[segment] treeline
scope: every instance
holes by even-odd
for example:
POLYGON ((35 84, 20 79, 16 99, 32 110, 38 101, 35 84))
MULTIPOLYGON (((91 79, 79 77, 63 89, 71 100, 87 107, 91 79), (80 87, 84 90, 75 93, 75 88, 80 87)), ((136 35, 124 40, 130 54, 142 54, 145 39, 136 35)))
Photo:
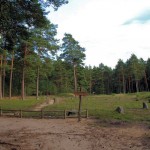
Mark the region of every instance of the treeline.
POLYGON ((150 58, 146 61, 138 58, 133 54, 126 62, 119 60, 114 70, 113 69, 101 63, 98 67, 84 66, 85 54, 85 49, 80 46, 79 42, 75 40, 71 34, 65 34, 62 40, 62 44, 60 44, 58 39, 54 38, 57 34, 57 26, 47 20, 46 15, 48 14, 47 7, 52 7, 56 10, 63 4, 67 4, 67 0, 60 0, 34 1, 30 0, 26 1, 20 1, 6 0, 2 1, 1 0, 0 31, 0 98, 7 96, 12 97, 20 94, 23 100, 26 95, 35 95, 37 99, 39 95, 55 94, 78 91, 79 87, 91 94, 129 93, 143 91, 149 91, 150 85, 150 58))
POLYGON ((85 66, 81 64, 74 67, 74 65, 65 60, 58 56, 56 60, 48 56, 38 57, 40 56, 27 48, 27 54, 24 60, 19 54, 15 53, 15 55, 7 53, 3 58, 3 67, 1 68, 2 76, 2 85, 3 96, 9 96, 10 79, 12 79, 12 94, 13 96, 17 95, 21 95, 22 89, 22 79, 24 78, 24 89, 25 95, 33 95, 38 96, 37 93, 41 95, 54 94, 63 93, 74 92, 75 88, 74 73, 74 68, 76 69, 77 91, 81 86, 83 91, 86 91, 91 94, 101 94, 124 93, 129 93, 143 91, 149 91, 150 85, 150 58, 146 62, 142 59, 138 59, 134 54, 125 62, 119 60, 114 70, 109 67, 101 64, 97 67, 85 66), (11 67, 14 60, 13 69, 11 67), (25 66, 22 65, 25 60, 25 66), (24 77, 22 76, 24 70, 24 77))
MULTIPOLYGON (((145 91, 149 91, 150 87, 150 59, 146 60, 145 62, 142 58, 138 59, 133 53, 130 58, 125 62, 124 62, 120 59, 117 64, 115 68, 113 69, 103 64, 101 64, 97 67, 85 66, 85 67, 80 65, 76 67, 77 74, 78 88, 81 86, 83 90, 84 90, 91 94, 102 94, 123 93, 129 93, 145 91)), ((51 81, 51 82, 55 87, 57 93, 64 92, 73 92, 74 88, 73 70, 73 66, 69 65, 66 61, 59 60, 54 62, 54 67, 56 69, 52 72, 51 81), (52 75, 55 74, 54 76, 52 75)))
POLYGON ((149 91, 150 87, 150 59, 149 59, 146 61, 144 61, 141 57, 139 60, 135 54, 132 54, 130 58, 125 62, 124 62, 120 59, 114 69, 111 69, 110 67, 103 65, 105 64, 100 64, 99 67, 92 67, 94 68, 89 67, 85 67, 86 76, 88 73, 87 81, 89 81, 89 86, 88 91, 91 93, 103 94, 120 93, 129 93, 145 91, 149 91))

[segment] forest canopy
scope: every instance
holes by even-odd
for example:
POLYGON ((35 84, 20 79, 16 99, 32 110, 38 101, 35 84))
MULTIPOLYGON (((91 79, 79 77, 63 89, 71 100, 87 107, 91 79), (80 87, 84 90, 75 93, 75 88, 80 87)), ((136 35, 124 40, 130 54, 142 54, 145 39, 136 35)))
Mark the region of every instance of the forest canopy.
POLYGON ((114 69, 101 63, 97 66, 85 66, 84 61, 86 57, 86 49, 80 46, 80 43, 69 33, 65 33, 61 45, 60 40, 56 38, 57 32, 57 26, 48 20, 46 16, 49 13, 46 8, 51 6, 55 11, 61 6, 69 2, 65 0, 28 0, 24 1, 20 0, 2 0, 0 5, 1 9, 0 16, 1 23, 0 24, 0 98, 7 96, 12 97, 12 96, 21 95, 23 100, 26 95, 34 95, 38 98, 39 95, 54 94, 60 93, 73 92, 80 87, 85 91, 91 94, 102 94, 123 93, 127 93, 143 91, 149 91, 150 87, 150 58, 146 62, 142 58, 138 58, 134 53, 125 63, 123 60, 119 59, 114 69))

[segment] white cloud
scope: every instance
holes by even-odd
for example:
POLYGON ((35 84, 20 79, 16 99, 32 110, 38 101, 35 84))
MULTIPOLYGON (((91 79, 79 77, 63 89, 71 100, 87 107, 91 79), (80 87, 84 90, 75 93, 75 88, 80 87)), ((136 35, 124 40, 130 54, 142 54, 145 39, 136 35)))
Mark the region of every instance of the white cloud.
POLYGON ((70 4, 63 6, 56 12, 50 14, 50 18, 52 22, 59 25, 58 32, 58 37, 62 38, 65 32, 72 34, 74 38, 80 42, 81 46, 86 47, 86 60, 85 62, 88 66, 89 64, 98 66, 101 62, 111 67, 114 67, 119 59, 127 60, 133 52, 139 57, 143 57, 145 59, 149 58, 148 50, 150 47, 150 41, 149 43, 150 35, 150 24, 144 24, 142 25, 138 24, 134 24, 127 26, 122 26, 123 23, 131 18, 133 18, 142 11, 146 9, 150 8, 150 1, 148 0, 88 0, 82 0, 82 4, 80 0, 70 0, 70 4))

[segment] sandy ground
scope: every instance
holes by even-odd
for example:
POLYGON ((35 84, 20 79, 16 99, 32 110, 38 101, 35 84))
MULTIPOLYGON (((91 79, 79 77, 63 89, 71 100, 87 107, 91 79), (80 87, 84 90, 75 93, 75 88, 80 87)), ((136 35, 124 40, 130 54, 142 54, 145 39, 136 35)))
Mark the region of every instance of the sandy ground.
POLYGON ((48 100, 43 103, 38 105, 33 108, 34 111, 38 111, 45 107, 49 105, 53 105, 54 104, 54 100, 52 99, 50 99, 48 100))
POLYGON ((82 120, 81 122, 77 122, 77 119, 35 119, 3 118, 2 116, 0 119, 0 150, 131 150, 150 150, 150 126, 141 124, 131 124, 114 122, 108 123, 103 123, 97 120, 88 119, 86 120, 82 120))

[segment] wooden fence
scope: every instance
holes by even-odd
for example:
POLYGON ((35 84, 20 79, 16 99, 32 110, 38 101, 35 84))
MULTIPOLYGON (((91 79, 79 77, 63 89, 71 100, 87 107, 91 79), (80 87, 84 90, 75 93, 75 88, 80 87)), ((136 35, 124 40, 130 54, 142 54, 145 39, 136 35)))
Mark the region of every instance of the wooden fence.
MULTIPOLYGON (((77 111, 71 110, 48 110, 50 111, 43 110, 39 111, 27 110, 8 110, 0 108, 0 116, 6 116, 10 117, 25 118, 51 118, 51 119, 54 118, 54 119, 57 118, 65 118, 63 119, 70 118, 77 118, 78 116, 78 111, 76 110, 77 111)), ((82 110, 81 113, 81 118, 88 118, 88 110, 86 109, 87 110, 82 110)))

